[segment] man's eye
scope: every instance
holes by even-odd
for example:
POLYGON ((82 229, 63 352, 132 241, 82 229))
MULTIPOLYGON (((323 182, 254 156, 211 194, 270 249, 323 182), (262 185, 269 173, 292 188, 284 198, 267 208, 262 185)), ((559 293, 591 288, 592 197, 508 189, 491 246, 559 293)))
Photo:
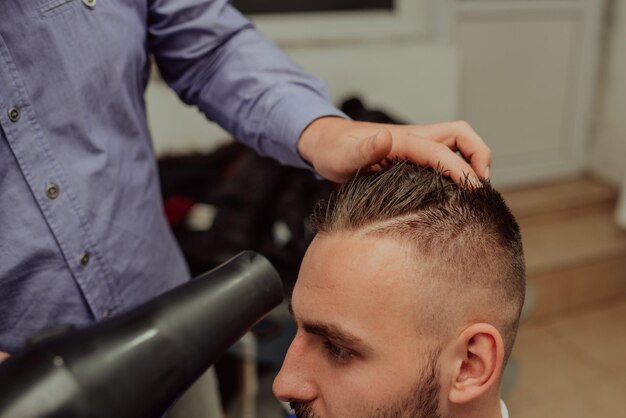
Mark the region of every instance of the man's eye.
POLYGON ((352 353, 338 346, 327 340, 324 343, 324 345, 333 360, 343 363, 347 362, 352 356, 352 353))

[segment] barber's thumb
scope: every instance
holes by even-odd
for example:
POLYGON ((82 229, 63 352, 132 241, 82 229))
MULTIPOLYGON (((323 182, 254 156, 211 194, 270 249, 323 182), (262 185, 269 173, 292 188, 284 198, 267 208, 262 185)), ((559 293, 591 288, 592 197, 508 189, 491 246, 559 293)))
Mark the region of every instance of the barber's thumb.
POLYGON ((359 145, 360 163, 360 167, 369 166, 377 163, 386 158, 391 151, 392 143, 392 137, 390 132, 387 129, 381 128, 375 133, 362 139, 359 145))

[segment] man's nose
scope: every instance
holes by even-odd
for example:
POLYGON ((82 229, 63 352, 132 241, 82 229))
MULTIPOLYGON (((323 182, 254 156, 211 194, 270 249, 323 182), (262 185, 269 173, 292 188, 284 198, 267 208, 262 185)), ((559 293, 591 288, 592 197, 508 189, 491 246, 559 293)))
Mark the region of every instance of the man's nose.
POLYGON ((273 383, 273 392, 278 399, 285 402, 294 401, 311 402, 317 397, 317 392, 310 366, 314 360, 307 355, 307 348, 305 338, 301 335, 297 335, 290 346, 280 371, 273 383))

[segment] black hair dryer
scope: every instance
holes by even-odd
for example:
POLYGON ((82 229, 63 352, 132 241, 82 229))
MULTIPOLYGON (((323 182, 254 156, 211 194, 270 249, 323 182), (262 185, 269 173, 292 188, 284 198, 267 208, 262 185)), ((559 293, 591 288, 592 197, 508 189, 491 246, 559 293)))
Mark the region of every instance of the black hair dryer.
POLYGON ((72 330, 40 339, 23 352, 10 358, 0 365, 0 418, 160 418, 173 402, 237 340, 283 299, 283 289, 279 275, 265 258, 253 252, 244 252, 217 268, 154 299, 122 315, 81 330, 72 330))

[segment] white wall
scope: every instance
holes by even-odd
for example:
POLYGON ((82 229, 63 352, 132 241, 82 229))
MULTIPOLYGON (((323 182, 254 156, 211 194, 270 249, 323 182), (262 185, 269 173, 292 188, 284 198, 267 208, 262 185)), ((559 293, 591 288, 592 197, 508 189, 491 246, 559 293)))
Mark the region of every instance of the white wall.
POLYGON ((626 175, 626 0, 614 0, 614 6, 610 19, 611 23, 607 48, 606 65, 600 87, 595 130, 591 147, 591 168, 594 173, 615 184, 619 184, 626 175))
POLYGON ((588 166, 589 155, 588 148, 594 106, 599 36, 601 32, 602 0, 512 0, 504 1, 482 0, 452 0, 451 41, 459 47, 461 55, 461 84, 460 116, 471 124, 493 150, 492 180, 496 186, 519 186, 580 176, 588 166))

